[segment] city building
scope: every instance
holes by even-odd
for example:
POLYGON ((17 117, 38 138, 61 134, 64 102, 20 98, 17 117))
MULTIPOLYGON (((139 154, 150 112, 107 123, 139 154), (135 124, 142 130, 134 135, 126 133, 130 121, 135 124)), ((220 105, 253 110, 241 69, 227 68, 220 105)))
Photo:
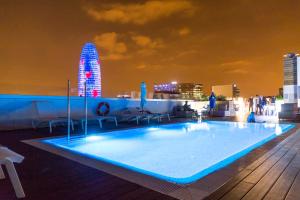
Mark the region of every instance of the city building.
POLYGON ((95 45, 92 43, 86 43, 82 49, 82 50, 79 63, 78 84, 78 95, 80 96, 84 96, 85 94, 85 83, 86 81, 86 86, 87 96, 90 97, 101 97, 101 78, 100 63, 97 50, 95 45))
POLYGON ((284 80, 283 91, 284 103, 298 103, 299 106, 300 94, 300 58, 299 54, 291 53, 285 54, 283 59, 284 63, 284 80))
POLYGON ((170 83, 156 84, 154 85, 154 89, 153 98, 156 99, 179 99, 180 97, 180 95, 178 89, 178 83, 176 82, 172 82, 170 83))
MULTIPOLYGON (((116 95, 117 98, 121 98, 134 99, 140 99, 141 93, 140 91, 131 91, 129 92, 123 92, 116 95)), ((147 92, 147 99, 153 99, 153 92, 147 92)))
POLYGON ((127 94, 119 94, 115 97, 120 98, 125 98, 123 99, 131 98, 131 96, 127 94))
POLYGON ((202 84, 192 83, 184 83, 170 82, 172 83, 155 84, 154 87, 154 91, 153 98, 158 99, 185 99, 200 100, 203 95, 203 86, 202 84))
POLYGON ((130 92, 130 96, 132 99, 136 99, 140 98, 140 91, 132 91, 130 92))
POLYGON ((230 99, 235 98, 240 96, 240 91, 236 84, 230 84, 226 85, 218 85, 212 86, 212 91, 216 94, 214 95, 220 96, 224 96, 228 99, 230 99))
POLYGON ((299 118, 299 114, 298 116, 299 111, 300 99, 300 58, 299 54, 291 53, 287 54, 283 56, 283 61, 284 75, 283 96, 284 104, 281 105, 281 111, 279 114, 279 119, 287 119, 298 120, 299 118))
POLYGON ((182 99, 189 99, 200 100, 202 98, 203 94, 203 86, 202 84, 192 83, 179 83, 178 86, 178 90, 180 94, 182 99))
POLYGON ((240 97, 240 90, 235 83, 234 85, 233 83, 233 97, 235 98, 240 97))
POLYGON ((278 92, 278 96, 283 97, 283 88, 281 88, 283 87, 279 88, 278 92))

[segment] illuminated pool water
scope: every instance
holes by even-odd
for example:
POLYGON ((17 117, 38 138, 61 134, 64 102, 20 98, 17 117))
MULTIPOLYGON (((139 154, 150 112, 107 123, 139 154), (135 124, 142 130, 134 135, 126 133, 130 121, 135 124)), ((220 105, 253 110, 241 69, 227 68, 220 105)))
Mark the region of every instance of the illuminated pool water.
POLYGON ((183 123, 125 130, 116 131, 91 135, 85 138, 74 138, 68 143, 65 137, 46 139, 43 142, 86 156, 106 162, 172 182, 184 184, 193 182, 241 157, 253 149, 283 133, 295 126, 288 124, 252 124, 236 122, 220 122, 210 121, 199 123, 183 123))

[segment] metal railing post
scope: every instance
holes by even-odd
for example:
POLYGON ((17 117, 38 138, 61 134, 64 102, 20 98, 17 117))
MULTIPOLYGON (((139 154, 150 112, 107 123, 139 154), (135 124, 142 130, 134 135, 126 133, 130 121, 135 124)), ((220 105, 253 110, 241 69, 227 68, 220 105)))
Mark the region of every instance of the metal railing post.
POLYGON ((70 105, 70 80, 68 80, 68 84, 67 95, 67 109, 68 125, 68 131, 67 135, 68 133, 67 138, 69 143, 70 139, 70 126, 71 124, 70 122, 71 118, 70 120, 71 116, 70 118, 71 113, 70 112, 71 108, 70 105))

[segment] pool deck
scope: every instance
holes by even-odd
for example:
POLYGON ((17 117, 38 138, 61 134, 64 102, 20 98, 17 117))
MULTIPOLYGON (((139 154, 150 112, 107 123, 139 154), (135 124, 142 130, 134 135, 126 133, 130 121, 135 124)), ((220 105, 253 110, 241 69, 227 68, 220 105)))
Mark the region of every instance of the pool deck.
MULTIPOLYGON (((26 195, 25 199, 36 200, 85 200, 116 199, 120 200, 137 199, 146 199, 144 200, 161 199, 172 200, 173 198, 133 183, 127 181, 103 172, 89 167, 57 155, 36 148, 22 142, 22 140, 47 137, 59 136, 65 134, 65 128, 57 127, 52 135, 47 128, 35 130, 27 130, 5 131, 0 131, 0 144, 9 148, 19 153, 25 157, 24 161, 20 164, 15 165, 21 181, 24 190, 26 195)), ((6 172, 5 173, 7 178, 0 181, 0 200, 16 200, 15 194, 6 172)))
MULTIPOLYGON (((24 162, 16 165, 16 167, 28 199, 134 199, 175 199, 169 196, 117 177, 81 164, 65 158, 36 148, 21 142, 23 140, 62 135, 64 129, 57 128, 54 134, 49 134, 47 129, 10 131, 0 132, 0 143, 25 156, 24 162)), ((300 198, 300 156, 300 131, 293 130, 288 133, 281 136, 254 150, 242 158, 228 166, 202 179, 194 187, 189 187, 190 197, 180 199, 200 199, 206 196, 206 199, 287 199, 291 200, 300 198), (213 187, 214 193, 208 193, 213 187), (201 194, 197 192, 202 190, 201 194)), ((0 180, 0 199, 16 199, 11 185, 8 179, 0 180)))
POLYGON ((212 194, 204 199, 209 200, 230 200, 239 199, 248 200, 252 199, 255 200, 259 199, 282 200, 300 200, 300 136, 299 125, 298 127, 298 131, 294 133, 258 159, 242 170, 234 177, 212 194))

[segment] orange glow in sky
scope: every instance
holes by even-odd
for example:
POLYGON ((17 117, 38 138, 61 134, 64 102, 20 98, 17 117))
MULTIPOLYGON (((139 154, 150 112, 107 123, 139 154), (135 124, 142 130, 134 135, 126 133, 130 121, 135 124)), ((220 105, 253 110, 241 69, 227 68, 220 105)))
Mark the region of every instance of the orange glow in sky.
POLYGON ((47 95, 65 95, 65 89, 68 78, 72 81, 72 87, 76 88, 79 57, 83 43, 90 41, 96 44, 101 59, 103 96, 114 96, 119 93, 139 89, 140 82, 145 81, 149 90, 157 83, 174 81, 183 82, 195 82, 204 84, 205 92, 210 91, 212 85, 236 83, 241 90, 241 95, 246 96, 258 94, 269 95, 276 95, 283 82, 282 56, 289 52, 300 52, 300 28, 299 24, 300 14, 300 1, 290 0, 267 1, 249 0, 222 0, 218 1, 198 0, 117 1, 111 0, 92 1, 84 0, 75 0, 71 2, 66 0, 54 1, 28 0, 24 1, 14 0, 1 0, 0 12, 0 93, 40 94, 47 95))

